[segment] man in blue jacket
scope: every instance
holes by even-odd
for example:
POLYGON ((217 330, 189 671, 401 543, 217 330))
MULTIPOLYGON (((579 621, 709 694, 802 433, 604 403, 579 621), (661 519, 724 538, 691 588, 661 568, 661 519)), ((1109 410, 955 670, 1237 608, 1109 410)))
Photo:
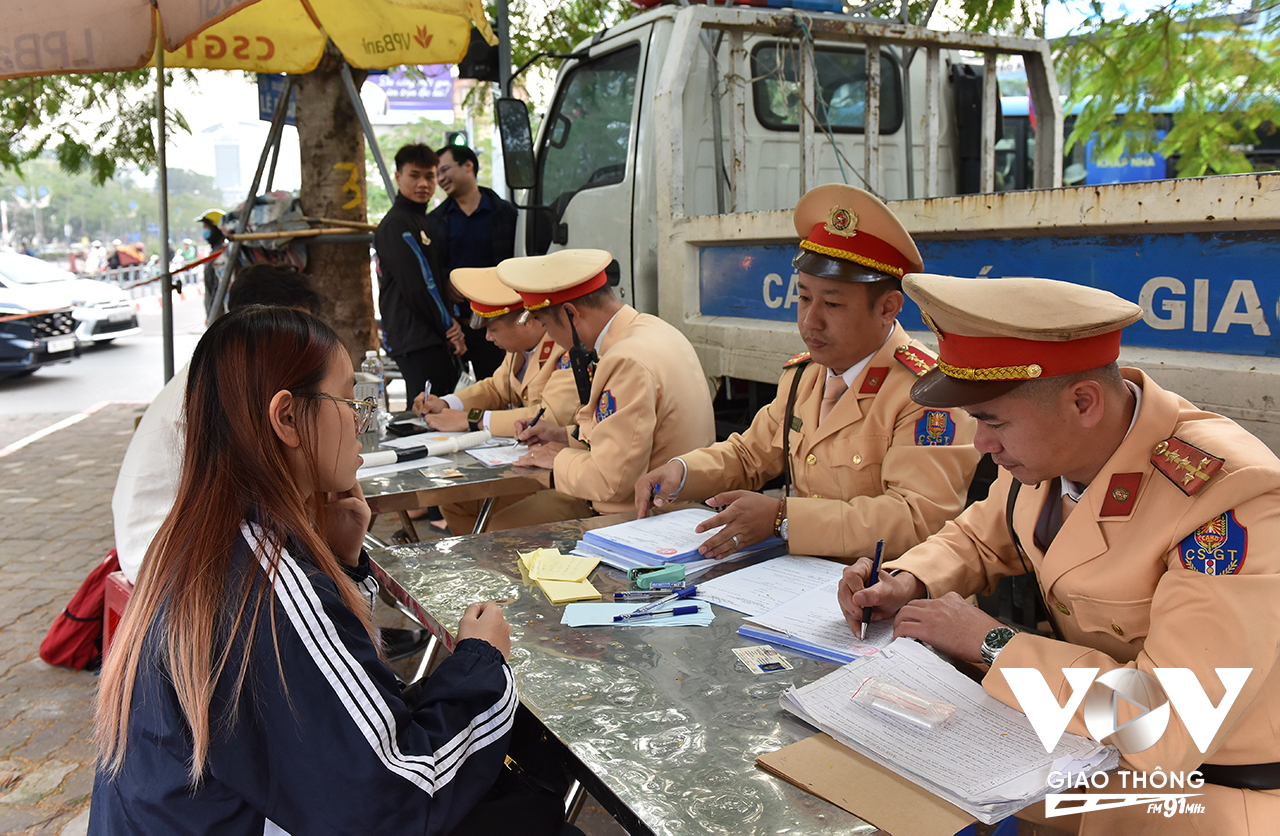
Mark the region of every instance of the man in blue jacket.
MULTIPOLYGON (((434 241, 447 274, 456 269, 494 267, 503 260, 513 257, 517 216, 516 208, 491 189, 477 185, 480 162, 470 147, 449 145, 439 149, 438 184, 449 197, 428 215, 434 241)), ((504 359, 504 353, 485 338, 485 331, 471 329, 465 315, 465 299, 457 294, 450 302, 463 302, 464 308, 452 311, 460 321, 467 348, 466 359, 472 363, 479 380, 491 376, 504 359)))

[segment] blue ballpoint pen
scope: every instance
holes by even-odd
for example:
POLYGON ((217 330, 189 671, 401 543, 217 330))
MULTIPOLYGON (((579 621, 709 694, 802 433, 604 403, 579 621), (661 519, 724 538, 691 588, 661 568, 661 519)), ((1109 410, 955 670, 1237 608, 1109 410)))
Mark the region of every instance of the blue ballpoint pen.
POLYGON ((614 622, 626 622, 637 619, 641 619, 665 615, 679 616, 697 613, 700 608, 696 605, 679 606, 669 610, 629 613, 618 615, 613 618, 614 622))
POLYGON ((535 426, 545 412, 546 408, 544 405, 538 412, 530 423, 526 429, 529 429, 535 426))
POLYGON ((692 586, 640 607, 628 615, 637 615, 653 611, 664 605, 676 600, 681 600, 690 597, 696 593, 697 587, 692 586))
MULTIPOLYGON (((868 581, 866 585, 868 588, 878 583, 878 577, 884 543, 883 539, 878 541, 871 571, 868 581)), ((864 639, 866 632, 870 625, 873 609, 872 607, 863 607, 862 620, 860 627, 859 640, 864 639)))

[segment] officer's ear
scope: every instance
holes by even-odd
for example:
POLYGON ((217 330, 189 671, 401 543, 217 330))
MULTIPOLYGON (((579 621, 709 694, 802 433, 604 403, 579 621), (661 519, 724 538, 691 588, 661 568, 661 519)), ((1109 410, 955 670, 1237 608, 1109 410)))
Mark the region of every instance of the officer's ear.
POLYGON ((1068 387, 1065 394, 1069 401, 1072 412, 1083 429, 1091 429, 1097 426, 1103 418, 1105 398, 1103 385, 1100 381, 1090 378, 1077 381, 1068 387))
POLYGON ((897 318, 905 303, 905 296, 901 290, 891 289, 882 294, 873 307, 875 315, 886 324, 891 323, 897 318))

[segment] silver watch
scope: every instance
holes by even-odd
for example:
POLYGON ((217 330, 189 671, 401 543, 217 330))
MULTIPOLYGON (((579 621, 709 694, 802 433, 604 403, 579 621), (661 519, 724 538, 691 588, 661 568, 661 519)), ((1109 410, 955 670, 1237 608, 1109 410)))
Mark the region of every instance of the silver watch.
POLYGON ((1009 627, 1001 625, 990 630, 986 635, 981 647, 981 655, 984 663, 988 666, 994 665, 997 657, 1010 640, 1016 635, 1016 631, 1009 627))
POLYGON ((778 535, 783 542, 789 542, 788 533, 788 519, 784 518, 779 526, 778 535))

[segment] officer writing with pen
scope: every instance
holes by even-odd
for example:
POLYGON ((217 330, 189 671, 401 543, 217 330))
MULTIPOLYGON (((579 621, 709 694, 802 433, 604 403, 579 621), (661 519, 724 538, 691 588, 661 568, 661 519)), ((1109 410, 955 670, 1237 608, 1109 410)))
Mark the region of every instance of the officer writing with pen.
POLYGON ((714 422, 709 385, 688 339, 671 325, 622 303, 608 286, 606 270, 613 258, 604 250, 567 249, 542 256, 508 259, 497 266, 499 279, 520 293, 525 307, 568 352, 581 406, 567 424, 543 419, 534 427, 526 421, 517 422, 517 438, 529 445, 529 454, 516 464, 552 469, 554 486, 493 515, 491 528, 496 529, 631 510, 635 479, 656 464, 714 441, 714 422))
MULTIPOLYGON (((1003 469, 988 498, 969 507, 937 534, 884 566, 877 583, 870 584, 870 561, 863 558, 845 570, 838 597, 846 619, 856 633, 866 607, 876 620, 893 619, 895 635, 920 639, 952 657, 991 667, 981 683, 990 696, 1022 709, 1003 672, 1017 668, 1037 671, 1060 706, 1074 691, 1065 669, 1130 670, 1135 680, 1156 682, 1153 669, 1190 669, 1213 707, 1223 708, 1222 725, 1202 750, 1178 712, 1171 712, 1166 730, 1143 750, 1122 749, 1122 767, 1149 773, 1202 773, 1205 784, 1193 790, 1205 812, 1171 818, 1148 814, 1146 805, 1086 812, 1082 834, 1273 834, 1280 820, 1280 615, 1280 551, 1280 459, 1256 438, 1225 417, 1200 410, 1136 369, 1118 367, 1121 328, 1141 318, 1140 307, 1100 289, 1041 279, 965 279, 911 274, 903 283, 939 339, 939 366, 912 386, 912 398, 929 407, 960 408, 978 420, 975 444, 1003 469), (1033 572, 1045 600, 1054 637, 1014 631, 967 603, 964 596, 993 589, 999 578, 1033 572), (1220 668, 1249 669, 1228 711, 1220 668)), ((1090 734, 1078 708, 1066 731, 1090 734)), ((1112 705, 1117 726, 1137 716, 1112 705)))
MULTIPOLYGON (((472 330, 484 330, 486 339, 507 353, 494 374, 456 393, 443 396, 419 395, 412 406, 431 429, 445 431, 486 430, 495 436, 515 437, 518 421, 528 422, 536 415, 559 426, 570 422, 579 405, 576 388, 565 351, 536 319, 526 318, 521 295, 500 282, 495 268, 457 268, 450 273, 451 286, 469 300, 472 330)), ((481 502, 471 501, 440 506, 451 531, 458 534, 471 533, 478 518, 481 502)), ((498 512, 530 494, 497 497, 492 508, 498 512)))
POLYGON ((708 557, 721 557, 777 534, 793 553, 847 560, 872 553, 878 540, 884 539, 886 557, 895 557, 925 539, 961 510, 979 458, 972 445, 974 420, 957 409, 921 407, 907 396, 913 382, 935 365, 932 353, 910 338, 896 319, 904 301, 900 276, 921 269, 921 256, 906 229, 880 200, 865 190, 838 184, 817 187, 801 198, 793 217, 801 242, 795 256, 798 328, 809 350, 786 362, 774 401, 758 412, 747 431, 661 464, 635 483, 635 508, 638 518, 676 499, 702 501, 724 509, 698 528, 725 527, 700 547, 708 557), (782 500, 757 492, 778 475, 785 476, 789 490, 782 500))

